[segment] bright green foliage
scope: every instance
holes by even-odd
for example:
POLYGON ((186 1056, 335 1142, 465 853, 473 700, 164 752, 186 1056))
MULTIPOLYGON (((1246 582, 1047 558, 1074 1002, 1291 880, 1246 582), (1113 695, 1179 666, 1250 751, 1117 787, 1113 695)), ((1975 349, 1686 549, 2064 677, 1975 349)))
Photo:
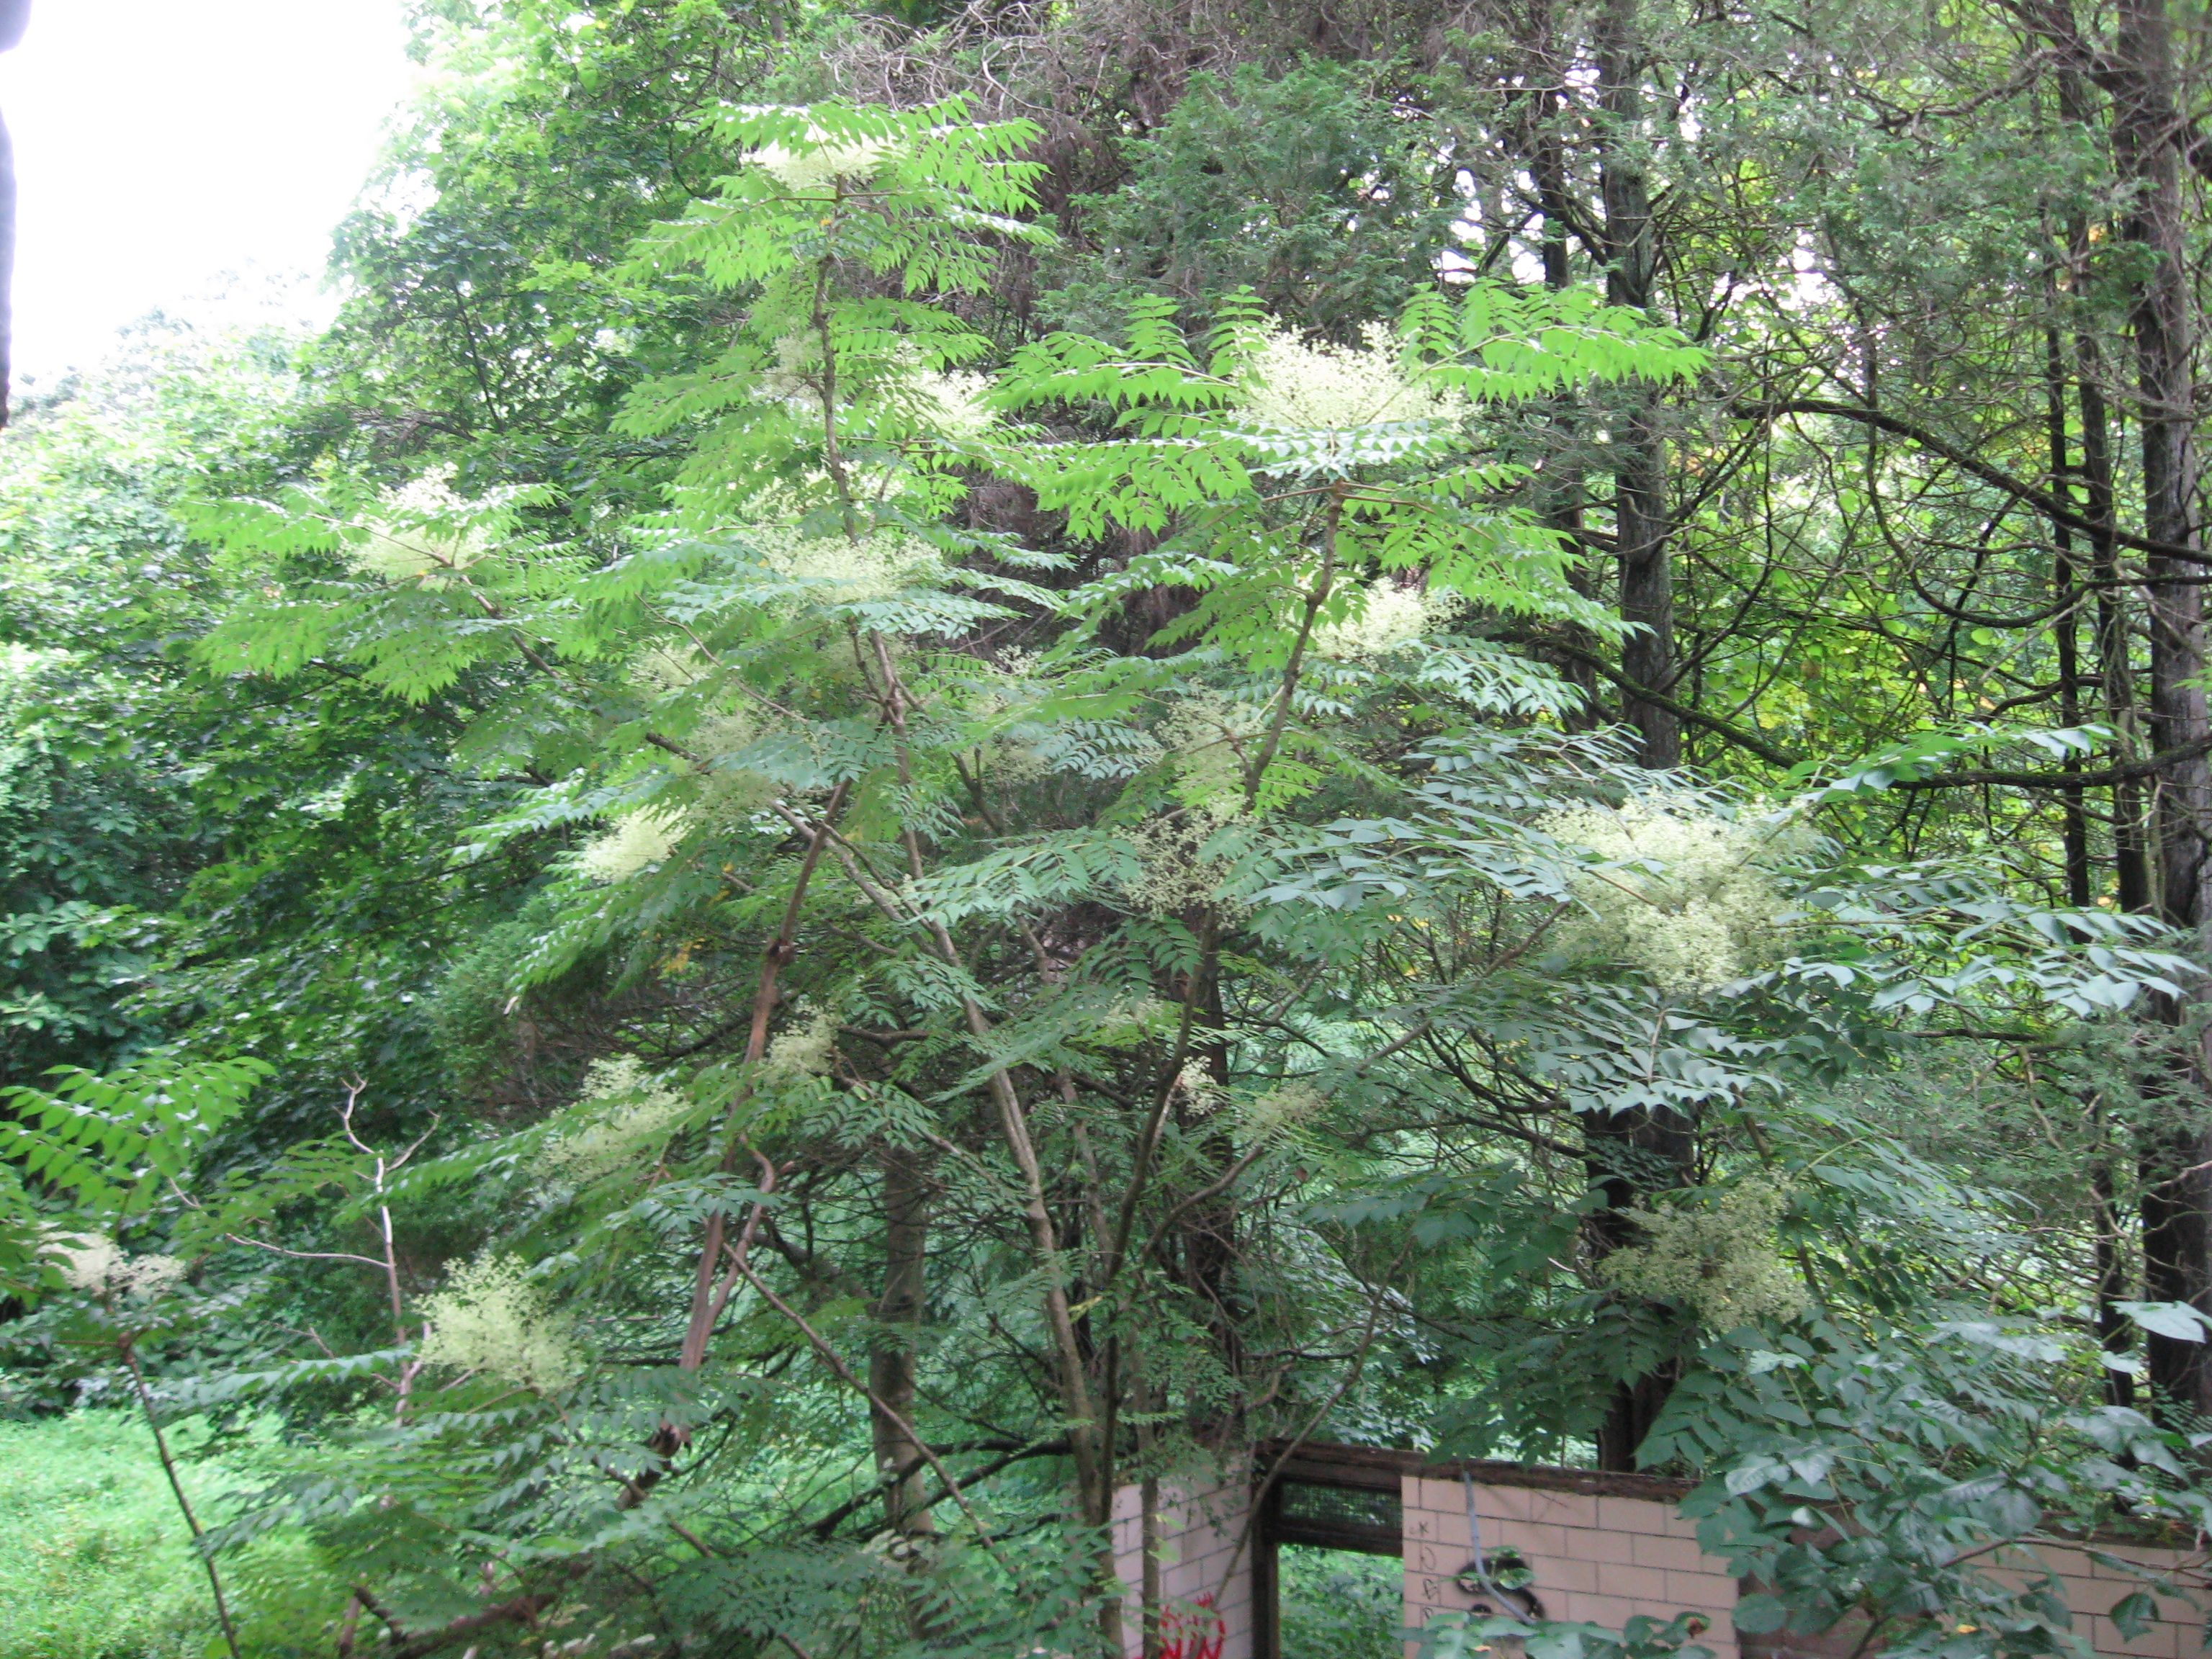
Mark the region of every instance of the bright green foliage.
MULTIPOLYGON (((58 1419, 0 1422, 0 1461, 9 1474, 0 1497, 0 1653, 52 1659, 198 1659, 215 1632, 205 1602, 205 1587, 142 1421, 118 1413, 89 1410, 58 1419)), ((212 1489, 216 1465, 204 1462, 196 1473, 212 1489)))
MULTIPOLYGON (((1972 1564, 2087 1524, 2194 1520, 2186 1434, 2100 1398, 2138 1366, 2077 1308, 2183 1342, 2203 1322, 2096 1279, 2132 1131, 2172 1073, 2144 1009, 2192 994, 2199 966, 2155 921, 2040 884, 2051 817, 2005 769, 2101 764, 2116 728, 2009 714, 1995 624, 1941 623, 1933 576, 1852 550, 1901 536, 1945 575, 2002 565, 2008 605, 2049 615, 2016 520, 1923 461, 1752 422, 1745 401, 1823 381, 1828 292, 1765 270, 1756 326, 1735 297, 1788 191, 1759 167, 1831 159, 1814 115, 1782 131, 1765 70, 1653 134, 1659 200, 1710 211, 1650 310, 1603 301, 1587 89, 1530 48, 1504 108, 1450 103, 1511 42, 1440 32, 1444 70, 1229 68, 1159 120, 1141 80, 1091 102, 1071 41, 1135 40, 1093 5, 950 16, 935 45, 831 11, 517 3, 424 25, 443 76, 397 151, 424 197, 354 222, 351 299, 284 440, 210 477, 183 515, 164 471, 147 521, 195 594, 151 652, 180 878, 125 902, 161 911, 128 1007, 76 1000, 179 1046, 16 1096, 4 1129, 19 1279, 46 1299, 9 1334, 39 1400, 143 1364, 161 1414, 283 1424, 216 1540, 253 1608, 249 1644, 518 1655, 1097 1653, 1115 1639, 1100 1531, 1119 1486, 1192 1479, 1273 1433, 1586 1463, 1638 1382, 1675 1381, 1642 1458, 1697 1477, 1712 1540, 1776 1587, 1751 1619, 1887 1618, 1886 1651, 2063 1652, 2055 1610, 1972 1564), (1668 460, 1686 702, 1735 781, 1641 768, 1574 672, 1639 637, 1613 602, 1605 492, 1647 416, 1668 460), (787 82, 983 89, 897 107, 766 102, 763 40, 787 82), (1104 197, 1071 201, 1068 154, 1094 140, 1128 176, 1104 197), (1038 76, 1073 102, 974 120, 1038 76), (1745 202, 1676 165, 1694 129, 1745 202), (1847 1540, 1798 1536, 1809 1502, 1852 1509, 1847 1540), (1535 170, 1559 133, 1584 146, 1557 178, 1535 170), (1431 264, 1452 239, 1482 274, 1431 264)), ((1655 1659, 1695 1644, 1676 1625, 1437 1627, 1436 1649, 1655 1659)), ((19 730, 76 729, 46 675, 112 696, 122 657, 58 601, 19 730)), ((1863 214, 1914 160, 1886 135, 1835 235, 1905 283, 1923 241, 1863 214)), ((1954 295, 2018 265, 1923 258, 1954 295)), ((1699 41, 1768 64, 1767 22, 1699 41)), ((1975 246, 2027 220, 1974 198, 1975 246)), ((19 568, 56 556, 66 526, 19 537, 19 568)))
POLYGON ((1283 1659, 1402 1659, 1403 1563, 1395 1558, 1367 1556, 1286 1546, 1279 1553, 1283 1659))

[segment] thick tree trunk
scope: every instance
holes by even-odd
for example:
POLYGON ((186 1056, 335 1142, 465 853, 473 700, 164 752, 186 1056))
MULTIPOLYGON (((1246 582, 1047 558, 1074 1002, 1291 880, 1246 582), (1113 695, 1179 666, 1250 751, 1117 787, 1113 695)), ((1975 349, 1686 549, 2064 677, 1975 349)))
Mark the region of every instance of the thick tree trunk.
MULTIPOLYGON (((1657 392, 1641 388, 1627 393, 1613 433, 1615 520, 1620 616, 1635 629, 1622 646, 1622 672, 1631 686, 1670 696, 1676 676, 1663 441, 1657 392)), ((1595 49, 1601 111, 1601 185, 1607 248, 1608 297, 1614 304, 1647 311, 1652 303, 1656 260, 1647 173, 1642 77, 1645 63, 1636 0, 1606 0, 1596 21, 1595 49)), ((1650 768, 1672 768, 1681 761, 1680 720, 1672 712, 1630 691, 1626 693, 1625 713, 1639 734, 1640 760, 1650 768)))
MULTIPOLYGON (((1633 1242, 1632 1228, 1622 1212, 1653 1190, 1685 1185, 1696 1163, 1693 1127, 1679 1111, 1662 1109, 1586 1115, 1583 1121, 1584 1158, 1592 1182, 1603 1194, 1607 1206, 1589 1218, 1587 1238, 1600 1256, 1633 1242)), ((1636 1470, 1636 1452, 1663 1407, 1679 1374, 1671 1364, 1616 1383, 1596 1437, 1598 1467, 1609 1471, 1636 1470)))
POLYGON ((884 1214, 885 1268, 882 1292, 873 1311, 878 1328, 870 1352, 871 1432, 879 1479, 888 1483, 884 1504, 887 1526, 895 1533, 915 1534, 933 1530, 927 1503, 926 1466, 921 1449, 908 1430, 915 1419, 917 1378, 917 1341, 926 1300, 926 1272, 929 1215, 927 1188, 915 1155, 903 1148, 885 1148, 879 1157, 884 1214))
MULTIPOLYGON (((2177 108, 2172 26, 2164 0, 2119 0, 2112 57, 2104 78, 2111 100, 2114 167, 2129 196, 2125 234, 2140 254, 2130 313, 2136 349, 2145 532, 2153 541, 2197 547, 2193 302, 2184 241, 2180 168, 2187 128, 2177 108)), ((2205 1131, 2206 1087, 2212 1068, 2203 1031, 2189 1034, 2139 1139, 2145 1293, 2151 1301, 2184 1301, 2212 1310, 2212 1136, 2205 1131)), ((2156 553, 2148 556, 2146 599, 2150 635, 2149 738, 2155 752, 2174 752, 2203 743, 2208 730, 2201 594, 2193 562, 2156 553)), ((2159 912, 2202 946, 2212 907, 2206 862, 2212 799, 2212 772, 2201 751, 2166 763, 2153 780, 2159 912)), ((2150 1335, 2147 1346, 2154 1404, 2170 1412, 2212 1412, 2212 1370, 2203 1344, 2150 1335)), ((2185 1004, 2163 1009, 2172 1024, 2190 1031, 2192 1009, 2185 1004)))

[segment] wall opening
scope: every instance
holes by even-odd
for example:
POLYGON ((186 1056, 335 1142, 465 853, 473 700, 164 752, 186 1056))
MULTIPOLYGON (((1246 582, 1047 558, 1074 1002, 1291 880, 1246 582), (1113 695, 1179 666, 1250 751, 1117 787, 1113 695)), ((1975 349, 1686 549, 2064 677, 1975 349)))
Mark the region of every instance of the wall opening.
POLYGON ((1403 1659, 1403 1569, 1400 1559, 1307 1546, 1283 1546, 1279 1548, 1276 1614, 1279 1636, 1279 1659, 1403 1659))
POLYGON ((1255 1528, 1256 1659, 1402 1659, 1403 1523, 1401 1496, 1395 1483, 1279 1479, 1263 1499, 1255 1528))

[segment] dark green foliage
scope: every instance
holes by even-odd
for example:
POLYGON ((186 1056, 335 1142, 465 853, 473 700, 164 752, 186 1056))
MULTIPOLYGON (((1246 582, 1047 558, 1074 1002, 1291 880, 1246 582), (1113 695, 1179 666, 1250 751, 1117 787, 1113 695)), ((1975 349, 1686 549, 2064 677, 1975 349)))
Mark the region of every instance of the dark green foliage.
POLYGON ((1348 338, 1363 325, 1395 316, 1415 291, 1434 281, 1437 259, 1453 243, 1452 222, 1463 209, 1433 120, 1424 112, 1375 92, 1369 71, 1310 62, 1278 77, 1248 64, 1225 76, 1200 76, 1158 131, 1127 148, 1129 178, 1117 191, 1081 201, 1081 257, 1069 257, 1054 307, 1081 327, 1109 329, 1139 293, 1170 294, 1200 315, 1229 293, 1249 289, 1269 312, 1294 325, 1348 338))

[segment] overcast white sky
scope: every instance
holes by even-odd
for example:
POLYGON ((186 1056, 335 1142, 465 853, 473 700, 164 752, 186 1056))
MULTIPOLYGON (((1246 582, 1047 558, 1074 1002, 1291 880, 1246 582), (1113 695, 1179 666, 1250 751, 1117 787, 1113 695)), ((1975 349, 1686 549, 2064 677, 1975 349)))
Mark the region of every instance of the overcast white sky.
POLYGON ((223 272, 321 274, 331 232, 368 172, 384 120, 410 84, 398 0, 33 0, 29 30, 19 48, 0 57, 0 108, 14 137, 20 191, 15 294, 15 361, 19 380, 34 383, 102 356, 114 331, 154 307, 187 302, 216 287, 223 272))

